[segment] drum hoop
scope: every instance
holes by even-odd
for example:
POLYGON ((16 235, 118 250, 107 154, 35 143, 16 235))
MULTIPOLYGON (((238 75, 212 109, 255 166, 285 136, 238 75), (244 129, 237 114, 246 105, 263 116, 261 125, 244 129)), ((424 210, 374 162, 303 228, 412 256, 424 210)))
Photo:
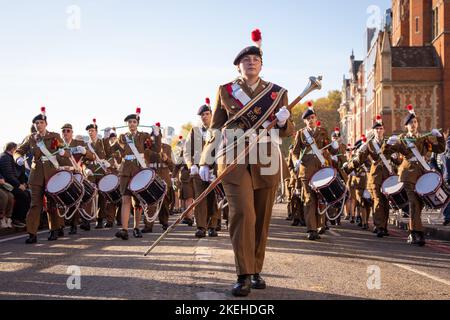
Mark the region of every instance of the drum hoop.
POLYGON ((118 175, 112 174, 106 174, 108 175, 104 175, 99 181, 98 186, 97 184, 98 190, 98 191, 103 193, 112 192, 114 191, 119 187, 120 190, 120 177, 118 175), (110 175, 113 176, 114 176, 118 178, 115 186, 110 190, 106 192, 101 190, 100 191, 99 184, 100 186, 100 181, 106 177, 110 175))
POLYGON ((431 171, 422 175, 416 182, 416 184, 414 190, 418 195, 423 197, 437 193, 438 190, 442 188, 443 182, 442 176, 438 173, 433 171, 431 171), (438 186, 432 191, 425 194, 421 193, 420 194, 417 190, 417 181, 418 181, 423 177, 429 173, 435 173, 439 178, 439 182, 440 182, 438 186))
POLYGON ((400 188, 400 190, 394 193, 387 193, 383 191, 383 186, 386 181, 392 177, 393 177, 397 176, 400 180, 400 177, 397 175, 392 175, 384 180, 381 186, 381 191, 386 197, 396 195, 401 193, 404 189, 404 182, 400 182, 399 180, 399 184, 402 184, 402 188, 400 188))
POLYGON ((315 190, 318 190, 319 188, 312 187, 311 181, 315 176, 316 175, 321 171, 325 169, 333 169, 334 173, 334 179, 333 179, 327 184, 320 187, 320 189, 322 189, 326 187, 329 187, 337 178, 337 173, 338 173, 336 169, 332 167, 325 167, 327 168, 323 168, 316 172, 310 179, 308 184, 315 190))
MULTIPOLYGON (((73 173, 67 170, 60 170, 51 175, 47 182, 46 181, 46 186, 45 191, 50 194, 55 195, 59 195, 59 194, 68 190, 69 186, 71 186, 75 179, 73 173), (71 174, 71 183, 68 184, 65 188, 61 190, 57 193, 50 193, 48 190, 48 182, 57 174, 62 172, 67 172, 71 174)), ((78 182, 77 180, 76 182, 78 182)))
POLYGON ((128 190, 134 193, 139 193, 148 189, 149 186, 155 181, 157 177, 157 173, 154 169, 150 168, 145 168, 136 173, 130 180, 130 181, 128 184, 128 190), (130 187, 134 179, 139 173, 140 173, 144 171, 153 171, 154 173, 154 175, 152 179, 142 188, 141 189, 132 191, 130 187))

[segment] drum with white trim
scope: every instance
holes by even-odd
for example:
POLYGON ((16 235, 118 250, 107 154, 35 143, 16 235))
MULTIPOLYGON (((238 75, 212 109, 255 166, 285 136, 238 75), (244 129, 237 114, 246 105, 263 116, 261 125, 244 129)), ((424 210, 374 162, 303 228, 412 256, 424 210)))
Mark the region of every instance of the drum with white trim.
POLYGON ((128 189, 138 198, 140 202, 148 205, 149 206, 155 204, 163 198, 167 190, 167 186, 165 182, 157 175, 155 170, 151 169, 143 169, 136 174, 130 181, 128 189))
POLYGON ((107 175, 106 175, 99 181, 98 186, 99 191, 112 203, 115 204, 121 201, 122 197, 120 190, 120 180, 118 176, 113 174, 109 174, 107 175))
POLYGON ((432 209, 440 209, 447 205, 450 200, 450 192, 447 187, 443 184, 443 180, 441 175, 436 172, 428 172, 420 177, 416 184, 415 188, 415 192, 419 195, 428 207, 432 209))
POLYGON ((338 173, 336 169, 330 167, 328 168, 324 168, 318 171, 311 179, 309 184, 313 190, 320 194, 327 204, 331 206, 337 205, 339 207, 341 206, 340 202, 344 197, 347 191, 345 184, 340 178, 338 173))
POLYGON ((399 210, 403 209, 407 207, 409 203, 406 190, 403 183, 399 181, 399 176, 391 176, 385 180, 382 185, 381 190, 384 195, 388 198, 391 208, 395 210, 399 210))
POLYGON ((83 203, 87 203, 91 201, 94 197, 96 193, 97 189, 97 187, 92 183, 86 179, 80 174, 79 173, 75 173, 74 175, 75 179, 83 185, 84 189, 84 193, 82 201, 83 203))
POLYGON ((76 179, 70 171, 62 170, 56 173, 51 177, 47 183, 46 189, 46 193, 58 204, 63 207, 69 208, 75 205, 80 201, 83 194, 83 187, 81 183, 76 179))

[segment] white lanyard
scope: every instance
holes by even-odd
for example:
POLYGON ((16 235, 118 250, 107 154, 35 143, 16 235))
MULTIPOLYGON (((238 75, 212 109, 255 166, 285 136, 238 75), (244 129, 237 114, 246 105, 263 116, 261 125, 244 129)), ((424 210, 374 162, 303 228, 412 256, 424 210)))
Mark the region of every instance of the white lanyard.
POLYGON ((138 151, 133 141, 134 140, 129 139, 127 135, 126 137, 126 142, 130 148, 137 160, 142 168, 146 168, 147 167, 145 162, 141 155, 138 151))
POLYGON ((310 145, 312 149, 313 152, 319 160, 321 162, 322 166, 325 166, 325 159, 322 154, 322 153, 317 146, 316 143, 309 133, 308 129, 306 128, 303 132, 305 136, 307 141, 310 145))
POLYGON ((38 142, 37 141, 37 145, 41 151, 54 166, 57 169, 59 169, 59 165, 57 160, 56 157, 51 154, 47 148, 43 140, 42 140, 38 142))
POLYGON ((374 146, 375 151, 382 161, 385 166, 388 170, 390 175, 394 174, 393 173, 393 170, 390 164, 387 160, 383 153, 382 153, 380 148, 378 144, 374 139, 372 142, 373 148, 374 146))

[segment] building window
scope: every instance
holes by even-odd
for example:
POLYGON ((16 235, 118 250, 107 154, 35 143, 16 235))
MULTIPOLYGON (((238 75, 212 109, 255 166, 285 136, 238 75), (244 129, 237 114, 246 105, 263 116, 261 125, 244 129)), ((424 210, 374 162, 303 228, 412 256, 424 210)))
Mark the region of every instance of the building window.
POLYGON ((438 36, 439 32, 439 11, 438 7, 437 7, 433 9, 432 14, 432 38, 434 39, 438 36))
POLYGON ((416 17, 415 20, 415 33, 420 33, 419 24, 419 17, 416 17))

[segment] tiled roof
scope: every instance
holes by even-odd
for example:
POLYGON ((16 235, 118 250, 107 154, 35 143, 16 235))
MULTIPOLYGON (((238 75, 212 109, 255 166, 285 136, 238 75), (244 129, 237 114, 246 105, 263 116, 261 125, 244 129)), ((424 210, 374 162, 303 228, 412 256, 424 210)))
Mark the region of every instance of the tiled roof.
POLYGON ((429 67, 439 67, 439 63, 437 57, 434 46, 426 46, 424 47, 392 47, 392 66, 401 68, 404 67, 414 67, 418 68, 429 67))

